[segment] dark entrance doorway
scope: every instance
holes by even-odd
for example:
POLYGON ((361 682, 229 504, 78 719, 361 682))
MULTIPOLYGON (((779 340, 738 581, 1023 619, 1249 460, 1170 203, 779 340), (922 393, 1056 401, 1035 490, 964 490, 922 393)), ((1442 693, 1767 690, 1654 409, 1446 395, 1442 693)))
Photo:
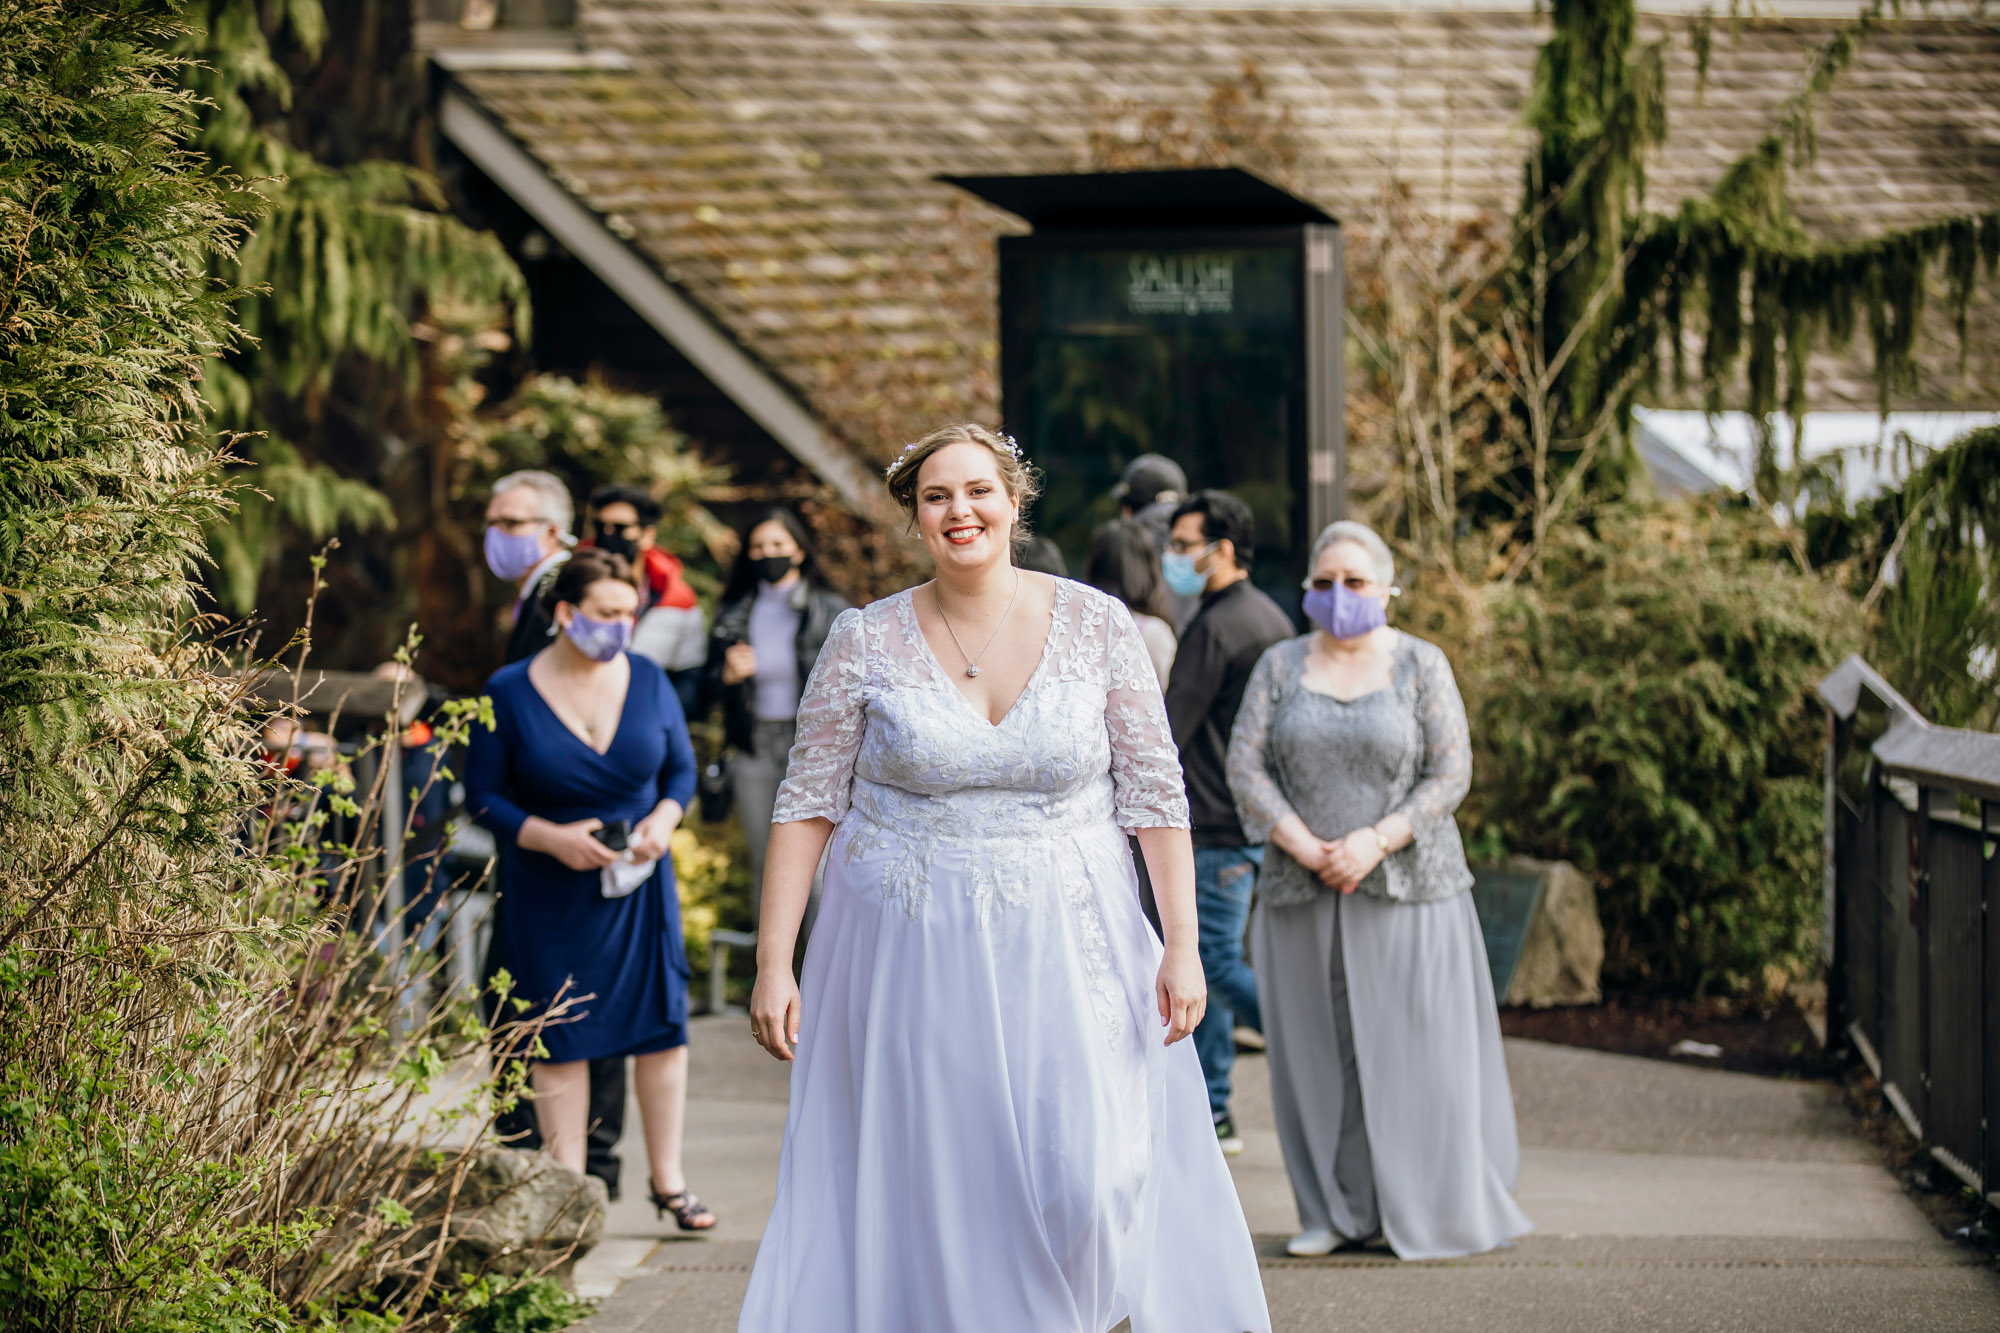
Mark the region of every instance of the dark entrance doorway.
POLYGON ((950 182, 1028 220, 1034 233, 1000 240, 1002 393, 1005 422, 1046 475, 1036 523, 1078 568, 1093 529, 1118 511, 1110 491, 1127 461, 1147 451, 1167 455, 1186 469, 1191 487, 1232 490, 1251 505, 1258 522, 1253 579, 1291 607, 1312 537, 1344 509, 1345 454, 1341 402, 1341 280, 1339 224, 1319 209, 1237 168, 1033 177, 948 178, 950 182))

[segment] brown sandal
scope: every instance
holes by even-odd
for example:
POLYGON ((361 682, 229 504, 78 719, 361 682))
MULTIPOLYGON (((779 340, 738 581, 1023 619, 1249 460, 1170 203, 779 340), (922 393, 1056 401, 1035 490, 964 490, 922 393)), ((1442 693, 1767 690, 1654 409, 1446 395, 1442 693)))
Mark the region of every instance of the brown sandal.
POLYGON ((661 1218, 672 1212, 680 1230, 686 1232, 706 1231, 716 1226, 719 1219, 690 1191, 684 1190, 664 1195, 655 1190, 651 1192, 651 1199, 656 1208, 656 1216, 661 1218))

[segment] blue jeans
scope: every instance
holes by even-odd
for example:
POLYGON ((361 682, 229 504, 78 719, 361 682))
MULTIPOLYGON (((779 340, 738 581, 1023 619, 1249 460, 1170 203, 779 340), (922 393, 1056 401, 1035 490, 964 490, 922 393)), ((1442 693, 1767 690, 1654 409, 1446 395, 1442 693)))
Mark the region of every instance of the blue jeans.
POLYGON ((1208 1008, 1192 1037, 1206 1080, 1212 1115, 1220 1117, 1228 1112, 1235 1051, 1232 1031, 1238 1025, 1262 1031, 1253 970, 1244 959, 1243 942, 1256 874, 1262 863, 1262 846, 1240 848, 1197 846, 1194 850, 1198 949, 1208 988, 1208 1008))

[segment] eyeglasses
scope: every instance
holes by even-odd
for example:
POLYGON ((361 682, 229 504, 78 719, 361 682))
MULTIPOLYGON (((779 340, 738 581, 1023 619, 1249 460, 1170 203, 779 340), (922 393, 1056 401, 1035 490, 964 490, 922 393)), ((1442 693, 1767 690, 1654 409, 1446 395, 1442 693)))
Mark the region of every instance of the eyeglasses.
MULTIPOLYGON (((1357 575, 1351 575, 1340 582, 1351 591, 1358 592, 1365 591, 1375 586, 1373 580, 1357 575)), ((1307 590, 1324 592, 1332 590, 1335 585, 1335 579, 1321 577, 1305 580, 1301 586, 1307 590)))
POLYGON ((1177 538, 1169 539, 1168 546, 1169 551, 1178 554, 1192 554, 1199 555, 1207 553, 1219 546, 1219 540, 1205 543, 1199 542, 1192 542, 1177 538))
POLYGON ((498 518, 489 520, 489 526, 499 528, 511 535, 533 530, 548 524, 549 520, 537 517, 528 517, 524 518, 498 518))
POLYGON ((616 535, 635 540, 640 536, 644 526, 636 522, 627 524, 616 524, 597 519, 593 525, 599 536, 611 536, 616 535))

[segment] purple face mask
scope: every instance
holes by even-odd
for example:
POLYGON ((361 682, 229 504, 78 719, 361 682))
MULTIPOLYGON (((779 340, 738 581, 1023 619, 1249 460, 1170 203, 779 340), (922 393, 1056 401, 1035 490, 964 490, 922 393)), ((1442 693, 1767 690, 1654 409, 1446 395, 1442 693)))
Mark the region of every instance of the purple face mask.
POLYGON ((510 534, 497 525, 488 525, 484 537, 484 555, 489 568, 496 577, 509 582, 516 582, 529 573, 543 558, 540 536, 536 533, 510 534))
POLYGON ((633 624, 630 620, 598 621, 578 611, 572 617, 565 631, 574 646, 587 657, 597 662, 609 662, 627 650, 632 636, 633 624))
POLYGON ((1329 590, 1312 589, 1305 593, 1302 610, 1311 622, 1335 638, 1344 640, 1358 637, 1386 624, 1386 607, 1380 599, 1356 593, 1337 583, 1329 590))

